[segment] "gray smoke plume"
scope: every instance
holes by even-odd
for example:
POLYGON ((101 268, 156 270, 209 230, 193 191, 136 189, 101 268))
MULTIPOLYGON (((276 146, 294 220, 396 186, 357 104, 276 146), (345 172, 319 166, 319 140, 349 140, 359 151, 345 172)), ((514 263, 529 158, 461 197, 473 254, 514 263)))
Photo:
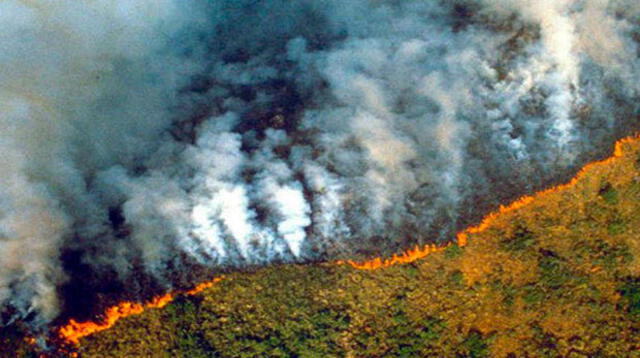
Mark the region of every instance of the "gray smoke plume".
POLYGON ((18 317, 44 326, 60 313, 60 287, 72 280, 89 283, 108 276, 125 283, 147 276, 166 289, 176 283, 175 275, 193 265, 215 268, 268 264, 277 261, 304 261, 383 254, 418 244, 452 239, 453 234, 502 202, 565 179, 585 162, 605 154, 615 139, 638 128, 640 8, 636 0, 323 0, 57 0, 5 0, 0 3, 0 307, 7 322, 18 317), (70 270, 67 252, 74 252, 76 264, 92 272, 70 270))

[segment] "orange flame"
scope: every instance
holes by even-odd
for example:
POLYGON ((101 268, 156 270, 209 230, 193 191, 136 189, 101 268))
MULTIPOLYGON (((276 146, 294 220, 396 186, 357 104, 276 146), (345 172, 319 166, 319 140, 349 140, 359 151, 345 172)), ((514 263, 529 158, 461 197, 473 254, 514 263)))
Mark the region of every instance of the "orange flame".
MULTIPOLYGON (((526 195, 505 206, 501 205, 499 209, 485 216, 479 224, 468 228, 458 233, 456 236, 457 245, 461 247, 468 245, 469 235, 481 233, 491 226, 496 220, 500 216, 519 209, 544 196, 566 190, 574 186, 594 167, 600 165, 607 165, 624 155, 623 145, 631 143, 640 139, 640 135, 635 135, 620 140, 616 142, 613 155, 607 159, 587 164, 567 183, 534 193, 533 195, 526 195)), ((357 269, 366 270, 373 270, 387 267, 398 264, 407 264, 423 258, 432 253, 442 251, 451 245, 451 243, 441 246, 427 245, 422 248, 417 246, 399 255, 394 254, 390 259, 383 259, 379 257, 365 262, 343 261, 337 261, 336 264, 348 264, 357 269)))
MULTIPOLYGON (((421 248, 417 245, 412 249, 406 251, 399 255, 395 254, 390 258, 383 259, 379 257, 365 262, 346 261, 346 263, 357 269, 364 270, 373 270, 381 268, 388 267, 399 264, 407 264, 423 258, 432 253, 442 251, 452 244, 450 244, 443 246, 437 246, 434 244, 426 245, 421 248)), ((337 264, 344 264, 344 261, 338 261, 337 264)))
POLYGON ((119 319, 142 313, 144 310, 152 308, 162 308, 172 301, 180 294, 194 295, 212 286, 224 278, 220 277, 208 282, 201 283, 194 288, 188 291, 170 293, 157 297, 146 303, 128 302, 122 302, 115 306, 108 308, 104 314, 104 320, 101 322, 94 322, 90 321, 84 322, 78 322, 72 318, 65 326, 60 328, 58 332, 61 338, 71 344, 78 345, 81 338, 91 335, 97 332, 105 330, 113 326, 119 319))

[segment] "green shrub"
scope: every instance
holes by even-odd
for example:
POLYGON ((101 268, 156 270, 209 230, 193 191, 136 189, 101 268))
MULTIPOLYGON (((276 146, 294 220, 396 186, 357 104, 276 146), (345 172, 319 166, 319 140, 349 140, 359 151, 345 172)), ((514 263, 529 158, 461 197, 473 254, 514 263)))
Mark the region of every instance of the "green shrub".
POLYGON ((607 228, 610 235, 617 235, 623 233, 626 229, 626 223, 619 219, 613 220, 615 221, 610 222, 607 228))
POLYGON ((571 272, 567 269, 566 262, 553 251, 545 250, 539 250, 542 255, 538 263, 539 270, 541 277, 540 283, 544 286, 554 289, 559 289, 569 281, 573 276, 571 272))
POLYGON ((452 284, 456 287, 460 287, 463 286, 464 282, 464 278, 463 273, 459 270, 455 270, 449 275, 449 279, 452 284))
POLYGON ((519 226, 511 236, 506 238, 501 241, 502 246, 505 250, 512 251, 520 251, 526 249, 535 243, 535 238, 533 234, 526 227, 519 226))
POLYGON ((636 321, 640 321, 640 279, 636 278, 632 278, 634 279, 629 279, 629 281, 620 287, 619 291, 625 303, 626 310, 632 319, 636 321))
POLYGON ((488 356, 488 347, 487 343, 479 332, 475 331, 471 331, 464 340, 461 345, 462 350, 457 355, 458 357, 473 358, 480 358, 488 356))
POLYGON ((459 245, 453 244, 445 249, 444 254, 445 258, 449 259, 453 259, 461 255, 463 251, 463 250, 459 245))
POLYGON ((538 303, 542 301, 544 297, 544 292, 539 289, 539 288, 532 285, 530 285, 523 288, 523 295, 522 297, 525 303, 529 306, 531 306, 538 303))
POLYGON ((615 205, 617 204, 619 199, 617 190, 609 183, 604 183, 601 187, 599 191, 599 195, 603 198, 606 203, 611 205, 615 205))

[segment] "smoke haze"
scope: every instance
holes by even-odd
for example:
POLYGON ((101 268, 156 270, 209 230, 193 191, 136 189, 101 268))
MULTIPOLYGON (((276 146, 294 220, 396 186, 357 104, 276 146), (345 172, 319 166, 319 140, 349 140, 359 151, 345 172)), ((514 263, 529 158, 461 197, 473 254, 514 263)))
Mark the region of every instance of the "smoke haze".
POLYGON ((120 282, 119 289, 138 291, 148 281, 164 290, 182 282, 194 266, 214 269, 384 254, 426 242, 451 240, 456 231, 473 222, 500 203, 566 178, 585 162, 606 154, 615 139, 638 128, 640 8, 636 0, 469 0, 465 1, 385 0, 92 0, 5 0, 0 3, 0 310, 5 324, 21 318, 43 327, 60 314, 67 286, 96 292, 101 281, 120 282))

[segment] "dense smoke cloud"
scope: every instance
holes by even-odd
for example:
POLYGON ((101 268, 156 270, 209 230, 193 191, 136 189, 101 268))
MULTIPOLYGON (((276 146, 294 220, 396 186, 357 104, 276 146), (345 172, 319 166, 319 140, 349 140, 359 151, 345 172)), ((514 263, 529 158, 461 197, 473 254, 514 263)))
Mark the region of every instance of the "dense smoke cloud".
POLYGON ((0 2, 0 169, 0 303, 5 321, 27 317, 38 326, 59 315, 61 284, 116 276, 122 282, 136 281, 142 274, 168 289, 187 267, 236 267, 280 261, 302 261, 385 253, 418 243, 450 239, 455 232, 501 202, 565 178, 584 162, 604 153, 614 139, 638 127, 640 7, 635 0, 475 0, 461 1, 327 0, 101 0, 87 1, 7 0, 0 2), (76 263, 91 270, 91 279, 69 268, 70 251, 76 263))

